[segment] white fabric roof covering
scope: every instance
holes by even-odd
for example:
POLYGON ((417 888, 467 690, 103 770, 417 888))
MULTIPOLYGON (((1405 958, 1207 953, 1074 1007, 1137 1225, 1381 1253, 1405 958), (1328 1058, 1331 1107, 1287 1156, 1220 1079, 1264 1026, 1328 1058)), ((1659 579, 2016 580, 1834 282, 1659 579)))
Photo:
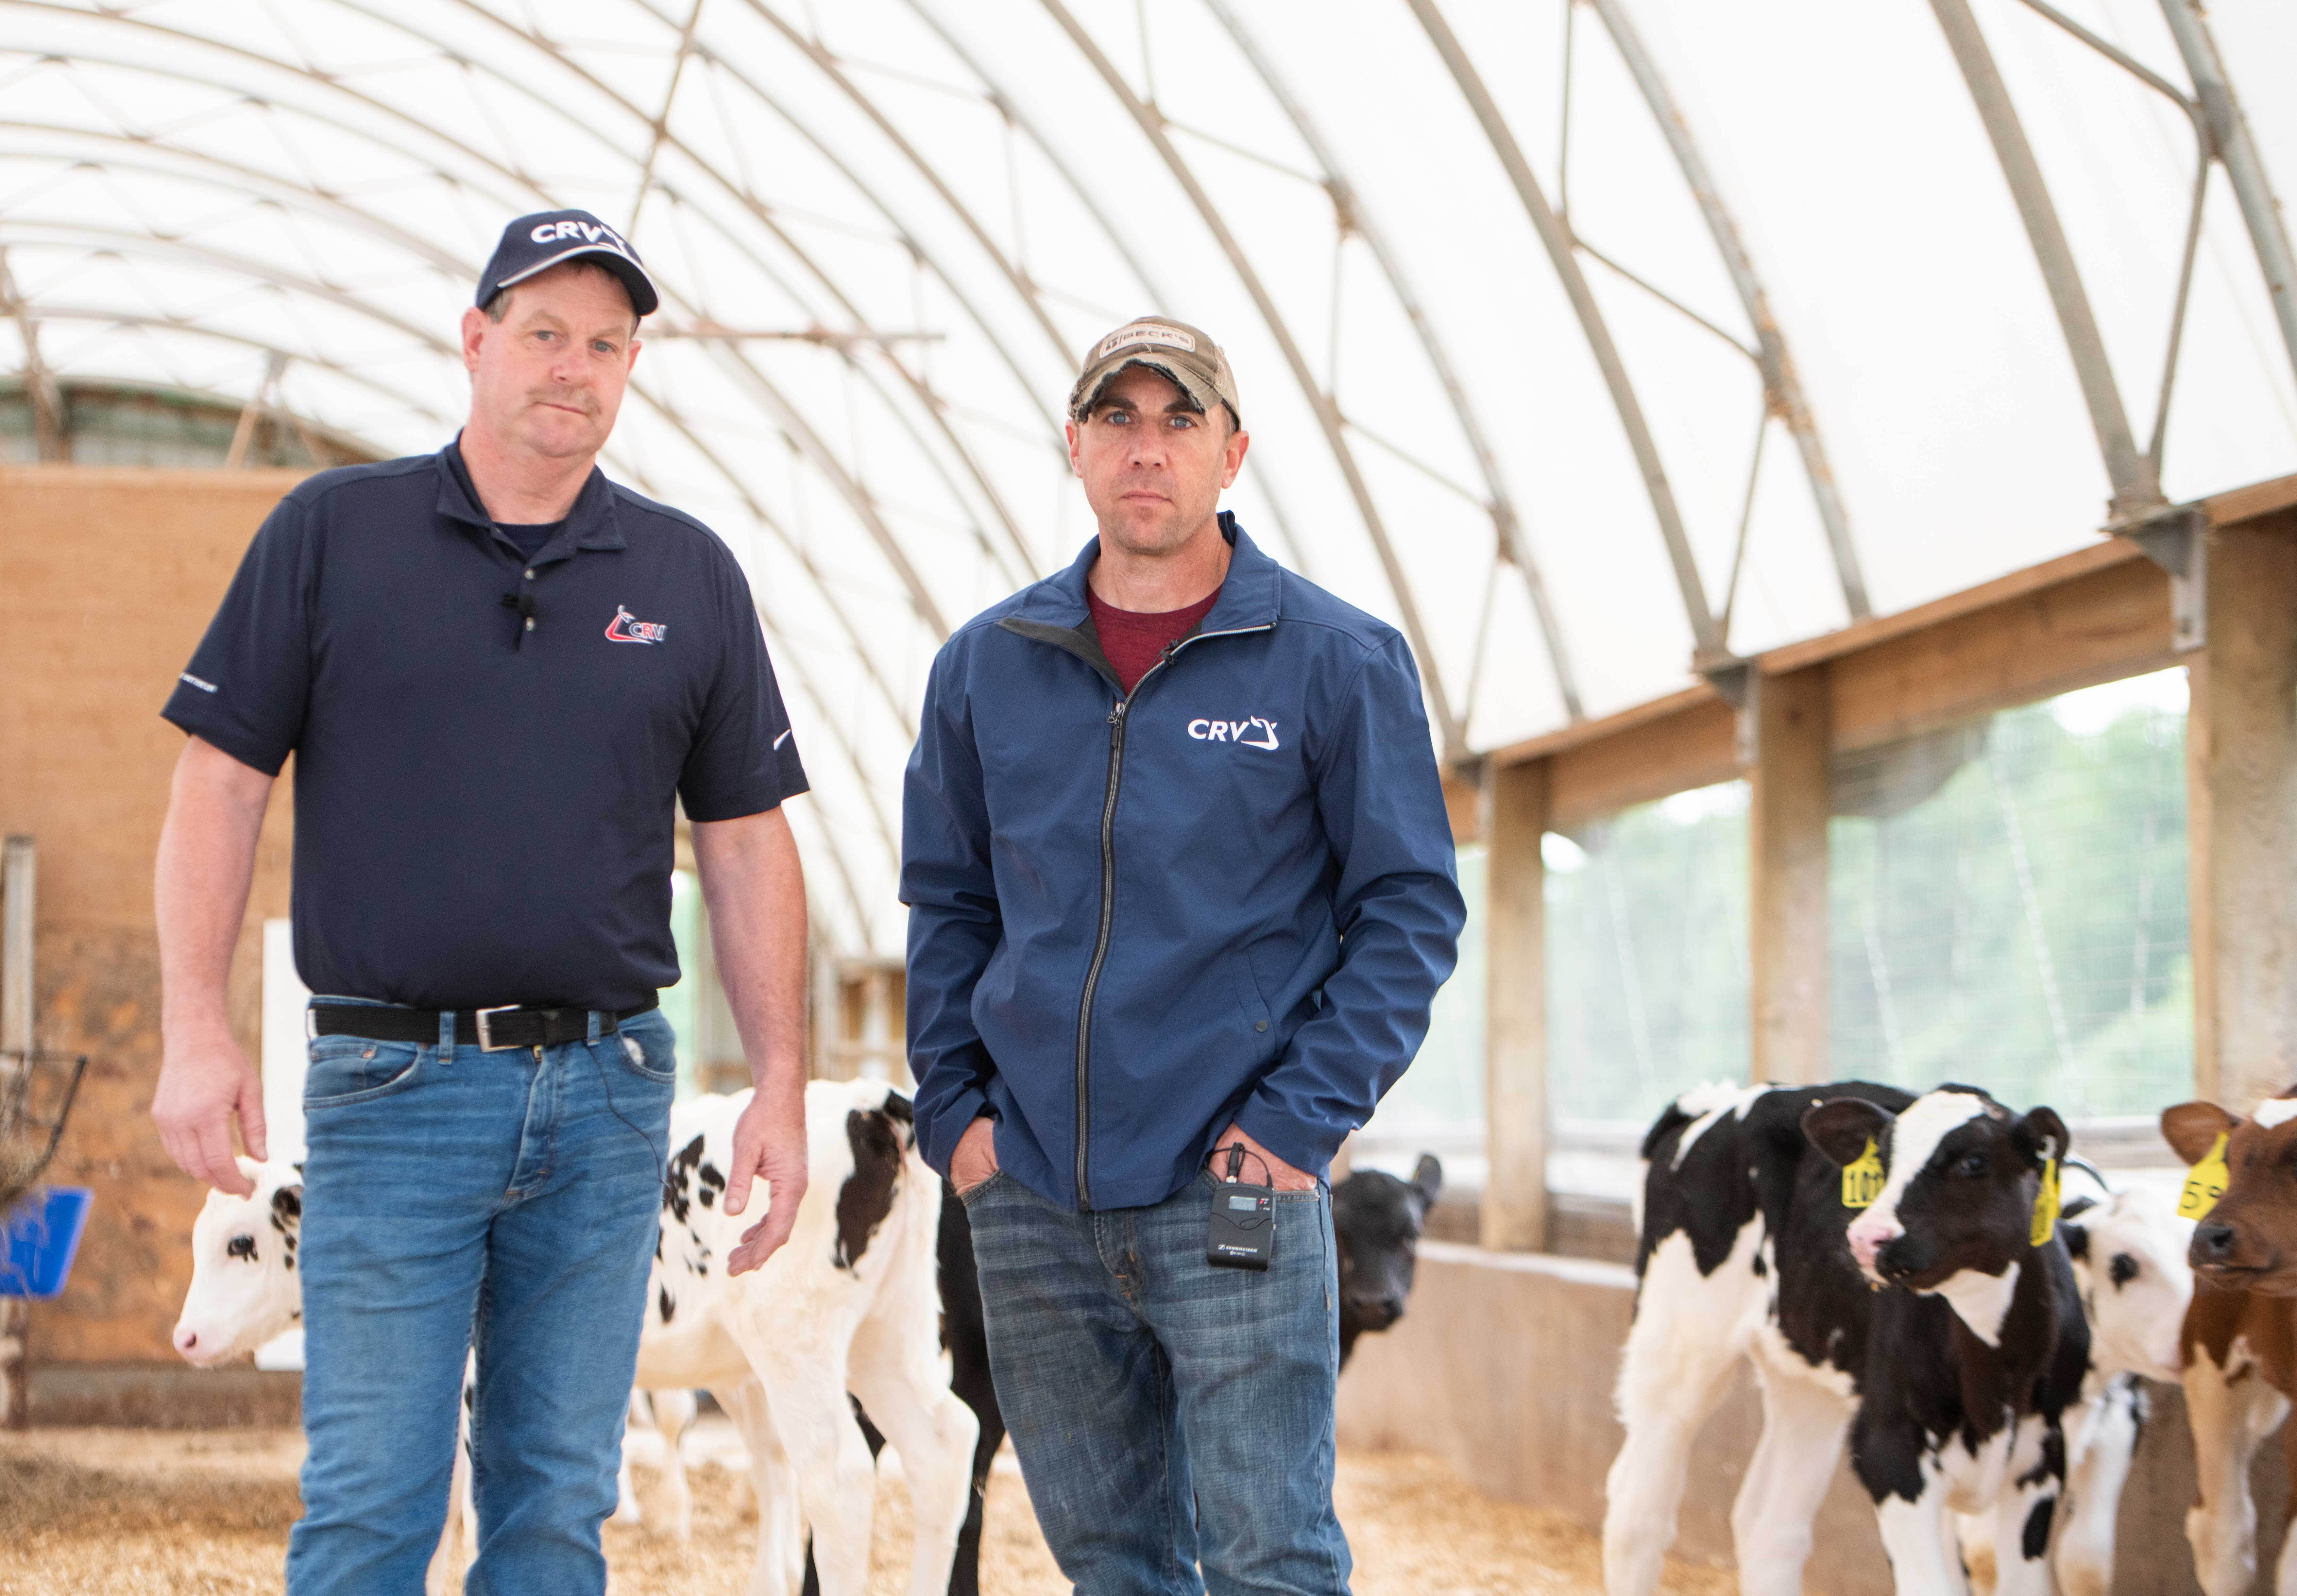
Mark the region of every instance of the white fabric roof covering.
MULTIPOLYGON (((0 247, 21 302, 0 320, 0 373, 24 373, 28 327, 48 374, 247 399, 276 364, 277 404, 390 454, 437 448, 465 408, 455 324, 504 220, 569 203, 627 226, 665 292, 606 464, 614 475, 709 520, 748 564, 819 797, 801 815, 823 928, 847 950, 894 952, 899 781, 926 665, 945 628, 1072 555, 1091 528, 1057 432, 1077 351, 1119 320, 1153 307, 1208 327, 1231 350, 1255 448, 1231 505, 1280 558, 1413 633, 1453 751, 1484 750, 1689 682, 1695 635, 1653 494, 1528 205, 1411 0, 192 0, 106 6, 0 0, 0 247), (831 341, 665 335, 712 326, 752 333, 827 329, 831 341), (1536 616, 1525 560, 1545 583, 1554 632, 1536 616)), ((1974 102, 1930 7, 1829 0, 1441 0, 1441 13, 1544 193, 1585 247, 1573 255, 1646 420, 1707 607, 1723 622, 1745 514, 1743 567, 1717 647, 1741 654, 1844 625, 1860 583, 1874 613, 1898 609, 2094 540, 2111 488, 2064 336, 1974 102), (1755 328, 1681 167, 1608 23, 1629 14, 1747 246, 1838 488, 1849 559, 1834 558, 1798 440, 1765 409, 1755 328)), ((2180 107, 2019 0, 1971 0, 2065 228, 2140 450, 2152 432, 2195 171, 2195 134, 2180 107)), ((2161 477, 2172 501, 2297 470, 2297 384, 2251 235, 2222 168, 2211 178, 2161 477)), ((2271 0, 2219 0, 2209 20, 2269 174, 2297 183, 2297 102, 2274 90, 2297 61, 2297 11, 2271 0)), ((2063 12, 2182 89, 2192 82, 2157 0, 2062 0, 2063 12)))

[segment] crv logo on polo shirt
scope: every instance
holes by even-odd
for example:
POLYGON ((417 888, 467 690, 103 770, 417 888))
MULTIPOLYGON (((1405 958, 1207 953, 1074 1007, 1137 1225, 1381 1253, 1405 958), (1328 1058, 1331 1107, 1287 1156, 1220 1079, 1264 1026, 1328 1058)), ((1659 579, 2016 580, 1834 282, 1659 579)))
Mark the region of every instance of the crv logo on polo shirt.
POLYGON ((1239 720, 1196 719, 1188 723, 1187 733, 1191 739, 1231 742, 1262 750, 1276 751, 1280 748, 1275 720, 1263 717, 1255 716, 1239 720))
POLYGON ((606 629, 605 635, 608 640, 622 643, 657 644, 666 641, 667 623, 641 621, 634 619, 624 606, 618 605, 614 617, 606 629))

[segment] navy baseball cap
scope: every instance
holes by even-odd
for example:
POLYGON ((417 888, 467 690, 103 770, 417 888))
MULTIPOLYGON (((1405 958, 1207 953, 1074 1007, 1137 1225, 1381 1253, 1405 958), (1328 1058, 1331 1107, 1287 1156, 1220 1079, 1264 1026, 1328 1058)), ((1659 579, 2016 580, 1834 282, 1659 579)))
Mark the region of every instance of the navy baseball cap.
POLYGON ((643 317, 659 308, 659 295, 635 251, 619 232, 583 210, 565 210, 525 215, 509 224, 479 281, 475 303, 483 308, 498 292, 556 266, 588 257, 613 272, 624 283, 636 314, 643 317))

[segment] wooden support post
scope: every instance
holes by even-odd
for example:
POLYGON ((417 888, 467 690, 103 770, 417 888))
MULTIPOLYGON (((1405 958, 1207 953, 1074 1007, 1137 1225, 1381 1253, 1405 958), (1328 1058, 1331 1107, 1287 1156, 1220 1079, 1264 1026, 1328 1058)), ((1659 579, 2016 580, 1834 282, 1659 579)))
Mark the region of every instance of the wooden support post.
POLYGON ((1543 835, 1545 831, 1549 781, 1547 761, 1486 768, 1486 1146, 1488 1170, 1481 1207, 1480 1238, 1486 1249, 1539 1252, 1546 1248, 1548 1115, 1543 835))
POLYGON ((2241 1112, 2297 1081, 2297 517, 2284 514, 2211 532, 2207 538, 2206 649, 2190 657, 2191 703, 2187 728, 2189 887, 2194 1000, 2196 1091, 2241 1112))
POLYGON ((1831 1078, 1828 961, 1829 670, 1824 664, 1771 676, 1753 675, 1742 719, 1742 759, 1751 787, 1749 827, 1751 1073, 1752 1080, 1811 1084, 1831 1078))

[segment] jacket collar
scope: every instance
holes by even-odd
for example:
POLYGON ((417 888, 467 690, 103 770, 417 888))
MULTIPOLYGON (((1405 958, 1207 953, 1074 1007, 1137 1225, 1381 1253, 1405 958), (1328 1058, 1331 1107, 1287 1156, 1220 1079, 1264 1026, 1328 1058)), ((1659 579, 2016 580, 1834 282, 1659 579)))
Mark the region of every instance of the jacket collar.
MULTIPOLYGON (((1201 635, 1273 626, 1280 617, 1280 565, 1258 549, 1230 511, 1222 511, 1217 517, 1221 533, 1231 546, 1231 564, 1213 607, 1198 628, 1201 635)), ((1083 625, 1089 615, 1089 575, 1100 553, 1099 536, 1088 542, 1070 566, 1039 583, 1017 612, 1021 618, 1074 629, 1083 625)))
MULTIPOLYGON (((534 562, 557 559, 574 549, 622 550, 628 546, 620 528, 613 488, 595 465, 570 510, 561 532, 534 562)), ((459 434, 436 455, 440 488, 437 512, 441 518, 455 521, 495 535, 495 523, 479 502, 460 451, 459 434)))

